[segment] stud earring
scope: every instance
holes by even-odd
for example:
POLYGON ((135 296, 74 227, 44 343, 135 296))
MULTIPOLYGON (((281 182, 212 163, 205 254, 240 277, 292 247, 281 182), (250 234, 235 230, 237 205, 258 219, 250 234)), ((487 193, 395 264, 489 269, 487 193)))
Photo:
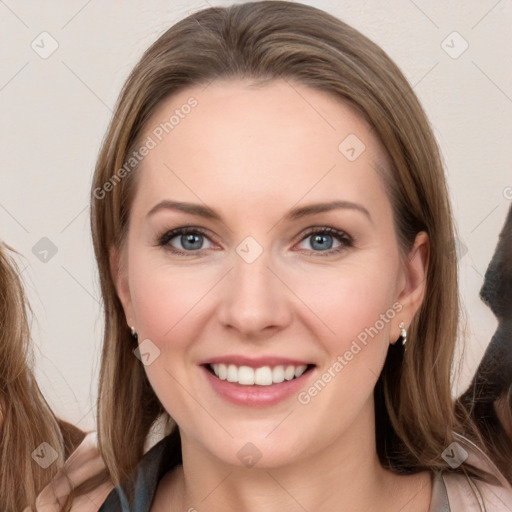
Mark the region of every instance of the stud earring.
POLYGON ((138 340, 138 336, 137 334, 134 326, 131 326, 131 334, 132 338, 136 341, 138 340))
MULTIPOLYGON (((399 326, 400 330, 400 338, 398 339, 401 339, 402 346, 406 346, 405 345, 407 341, 407 329, 406 331, 404 322, 400 322, 399 326)), ((390 344, 394 345, 396 344, 398 340, 396 340, 390 344)))
POLYGON ((404 322, 401 322, 399 325, 401 332, 400 336, 402 340, 402 345, 405 346, 407 341, 407 332, 405 328, 404 322))

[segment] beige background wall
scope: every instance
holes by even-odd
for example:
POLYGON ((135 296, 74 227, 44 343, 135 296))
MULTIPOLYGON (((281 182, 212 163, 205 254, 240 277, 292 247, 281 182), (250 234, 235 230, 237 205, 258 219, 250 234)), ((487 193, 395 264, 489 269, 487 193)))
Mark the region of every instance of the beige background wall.
MULTIPOLYGON (((95 159, 120 87, 144 49, 174 22, 191 12, 210 5, 229 5, 224 1, 193 2, 72 0, 64 2, 50 1, 7 0, 0 2, 0 136, 1 144, 0 187, 0 237, 23 254, 22 273, 37 321, 33 324, 37 375, 50 402, 59 414, 85 428, 92 428, 102 324, 97 281, 88 224, 88 195, 95 159)), ((463 369, 454 389, 455 394, 465 387, 497 325, 494 317, 478 297, 484 274, 495 247, 512 198, 512 45, 510 39, 512 4, 509 0, 435 1, 417 0, 373 1, 306 1, 347 21, 383 47, 405 72, 429 115, 443 153, 461 244, 460 287, 468 315, 468 333, 463 369)))

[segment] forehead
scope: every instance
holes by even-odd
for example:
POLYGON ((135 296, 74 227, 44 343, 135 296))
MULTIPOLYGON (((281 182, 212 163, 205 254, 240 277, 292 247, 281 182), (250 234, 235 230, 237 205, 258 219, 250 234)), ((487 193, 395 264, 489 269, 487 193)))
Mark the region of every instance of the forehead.
POLYGON ((352 107, 329 94, 304 85, 281 80, 257 84, 249 80, 217 80, 207 86, 196 86, 185 89, 163 101, 150 118, 139 140, 151 142, 152 148, 140 163, 140 194, 156 200, 169 191, 191 199, 231 195, 297 203, 306 193, 310 200, 330 194, 333 199, 338 195, 370 196, 383 193, 376 168, 385 166, 385 159, 378 143, 366 122, 352 107))

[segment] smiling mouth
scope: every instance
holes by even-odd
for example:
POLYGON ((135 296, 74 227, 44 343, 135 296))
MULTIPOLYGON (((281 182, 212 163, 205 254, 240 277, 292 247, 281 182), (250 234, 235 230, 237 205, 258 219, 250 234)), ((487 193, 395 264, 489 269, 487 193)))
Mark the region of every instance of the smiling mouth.
POLYGON ((244 386, 267 386, 297 379, 315 367, 315 364, 301 365, 287 365, 265 366, 254 368, 249 366, 217 363, 219 364, 206 364, 204 365, 210 373, 221 380, 225 380, 232 383, 244 386))

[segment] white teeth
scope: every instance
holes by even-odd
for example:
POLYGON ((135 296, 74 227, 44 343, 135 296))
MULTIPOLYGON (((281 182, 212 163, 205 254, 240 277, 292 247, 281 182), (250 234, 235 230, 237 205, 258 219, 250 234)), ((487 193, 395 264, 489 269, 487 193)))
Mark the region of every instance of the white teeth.
POLYGON ((272 381, 275 383, 280 383, 284 381, 285 379, 284 372, 284 368, 281 364, 281 366, 277 366, 273 369, 272 374, 272 381))
POLYGON ((222 380, 226 380, 227 376, 227 368, 225 364, 219 364, 218 369, 218 377, 222 380))
POLYGON ((227 381, 230 382, 237 382, 238 380, 238 370, 236 366, 232 364, 228 366, 227 375, 227 381))
POLYGON ((300 377, 305 371, 307 367, 307 365, 304 365, 297 367, 294 374, 296 378, 300 377))
POLYGON ((260 385, 272 385, 272 369, 268 366, 264 366, 266 367, 261 367, 256 369, 254 373, 255 374, 254 379, 255 384, 260 385))
POLYGON ((295 367, 293 366, 287 366, 284 373, 284 376, 286 380, 291 380, 294 378, 295 374, 295 367))
POLYGON ((238 367, 232 364, 228 365, 222 363, 209 365, 219 379, 237 383, 244 385, 255 385, 266 386, 283 382, 284 380, 288 381, 301 376, 307 370, 307 365, 294 366, 290 365, 286 366, 280 365, 273 368, 266 366, 260 367, 255 369, 247 366, 242 366, 238 367))
POLYGON ((238 370, 238 383, 240 384, 249 385, 253 385, 254 383, 254 373, 255 373, 253 368, 246 366, 241 366, 238 370))

